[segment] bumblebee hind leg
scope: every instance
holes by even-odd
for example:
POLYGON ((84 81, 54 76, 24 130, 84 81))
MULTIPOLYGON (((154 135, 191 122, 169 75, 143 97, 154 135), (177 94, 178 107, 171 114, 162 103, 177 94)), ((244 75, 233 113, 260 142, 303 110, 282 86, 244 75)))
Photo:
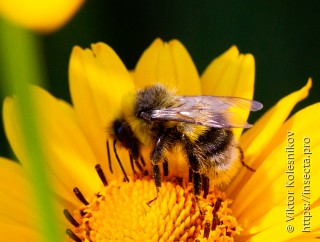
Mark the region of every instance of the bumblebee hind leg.
POLYGON ((239 159, 240 159, 242 166, 246 167, 246 168, 252 172, 255 172, 256 170, 252 168, 248 165, 246 164, 244 160, 244 156, 242 148, 240 146, 236 147, 238 148, 240 155, 239 159))
POLYGON ((189 171, 189 181, 191 177, 192 182, 193 180, 194 188, 194 194, 197 196, 199 196, 201 192, 202 188, 202 181, 201 183, 202 178, 199 172, 200 170, 200 162, 196 155, 196 150, 195 152, 194 145, 185 137, 184 136, 183 143, 184 141, 184 146, 185 154, 186 154, 190 170, 189 171))
POLYGON ((195 196, 196 202, 200 211, 200 213, 202 213, 198 200, 202 190, 202 176, 200 173, 200 162, 198 157, 197 156, 197 151, 194 144, 186 137, 184 135, 183 140, 184 148, 187 160, 190 167, 189 174, 189 179, 191 178, 193 182, 193 192, 195 196))
POLYGON ((199 172, 193 171, 192 170, 193 176, 193 192, 195 196, 195 199, 199 209, 199 210, 202 215, 202 211, 200 207, 199 200, 198 201, 202 188, 202 177, 199 172))

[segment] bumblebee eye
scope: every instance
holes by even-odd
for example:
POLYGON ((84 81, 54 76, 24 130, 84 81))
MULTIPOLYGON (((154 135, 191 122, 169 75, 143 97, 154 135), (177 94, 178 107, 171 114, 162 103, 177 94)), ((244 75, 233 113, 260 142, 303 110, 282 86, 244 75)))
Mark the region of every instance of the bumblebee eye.
POLYGON ((122 133, 123 133, 123 126, 122 125, 117 127, 116 132, 118 135, 122 133))
POLYGON ((122 122, 118 120, 117 119, 114 123, 113 128, 116 138, 121 141, 121 139, 122 141, 125 135, 124 132, 125 134, 125 130, 122 122))
POLYGON ((113 130, 116 141, 117 140, 126 148, 130 150, 135 157, 138 155, 136 155, 139 149, 139 142, 134 135, 134 134, 129 125, 125 120, 115 120, 113 124, 113 130))

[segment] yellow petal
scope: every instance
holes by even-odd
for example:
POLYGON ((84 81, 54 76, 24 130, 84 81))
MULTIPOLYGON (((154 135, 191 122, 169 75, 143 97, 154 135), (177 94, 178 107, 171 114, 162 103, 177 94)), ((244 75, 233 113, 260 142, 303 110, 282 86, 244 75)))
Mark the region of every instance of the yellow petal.
MULTIPOLYGON (((292 241, 297 242, 319 242, 319 236, 315 235, 313 235, 312 238, 300 238, 292 240, 292 241)), ((318 232, 319 234, 319 231, 318 232)))
MULTIPOLYGON (((307 211, 304 211, 306 205, 311 209, 310 213, 315 214, 314 209, 319 206, 320 191, 316 187, 320 180, 320 163, 316 161, 320 160, 320 137, 314 132, 317 128, 320 117, 320 102, 302 110, 287 121, 277 132, 277 137, 273 140, 274 146, 256 159, 263 160, 262 164, 242 186, 240 192, 232 205, 235 216, 241 221, 245 228, 250 228, 246 233, 252 234, 263 231, 275 225, 280 223, 290 217, 286 217, 287 208, 290 208, 290 201, 294 200, 294 213, 288 215, 296 218, 290 223, 296 227, 301 227, 301 219, 298 219, 307 211)), ((320 224, 315 221, 312 224, 313 228, 320 228, 320 224)), ((293 233, 297 236, 300 232, 298 233, 293 233)))
MULTIPOLYGON (((304 219, 303 215, 295 216, 294 225, 294 231, 290 233, 286 231, 286 228, 289 224, 284 221, 283 219, 278 222, 273 221, 273 222, 269 228, 258 233, 253 236, 249 239, 242 240, 240 236, 240 241, 253 241, 251 242, 258 241, 256 242, 264 241, 268 241, 271 237, 275 241, 288 241, 292 239, 292 241, 319 241, 319 239, 315 240, 315 238, 319 236, 320 223, 318 219, 314 219, 311 221, 312 231, 308 232, 302 232, 303 228, 302 224, 304 219), (274 237, 276 234, 276 238, 274 237)), ((316 215, 320 213, 320 207, 318 207, 313 209, 313 214, 316 215)), ((283 214, 283 210, 281 214, 280 210, 278 216, 283 214)))
MULTIPOLYGON (((74 187, 79 187, 84 194, 92 195, 99 187, 101 183, 93 167, 98 163, 88 143, 79 126, 75 121, 75 114, 70 115, 73 111, 67 104, 57 100, 44 90, 35 87, 31 89, 33 97, 36 102, 38 127, 42 137, 44 154, 46 155, 50 178, 54 184, 55 192, 71 203, 78 203, 72 191, 74 187)), ((15 99, 7 98, 4 103, 3 110, 5 131, 11 146, 13 150, 19 159, 26 168, 28 167, 28 162, 26 154, 28 151, 28 144, 24 144, 21 135, 21 130, 19 120, 17 113, 17 104, 15 99)))
MULTIPOLYGON (((229 50, 211 62, 204 72, 201 78, 202 91, 203 95, 228 96, 240 97, 252 100, 254 91, 254 86, 255 66, 254 57, 250 54, 240 54, 236 46, 232 46, 229 50)), ((249 112, 248 110, 237 110, 237 113, 245 120, 248 118, 249 112)), ((234 133, 238 139, 242 133, 242 129, 234 129, 234 133)))
MULTIPOLYGON (((293 240, 296 242, 319 242, 320 236, 319 238, 320 229, 318 221, 317 222, 318 226, 312 228, 312 233, 301 233, 293 240)), ((318 213, 319 215, 319 212, 318 213)))
POLYGON ((12 21, 24 27, 34 30, 42 32, 51 32, 56 30, 65 24, 71 18, 84 2, 83 0, 70 0, 66 1, 62 0, 50 0, 46 1, 36 0, 28 0, 30 1, 22 0, 0 0, 0 14, 12 21))
MULTIPOLYGON (((240 141, 240 145, 243 149, 245 158, 245 163, 256 170, 260 165, 263 160, 256 158, 263 152, 268 152, 271 150, 267 147, 273 144, 274 140, 278 133, 279 129, 287 118, 293 108, 298 102, 306 97, 310 88, 312 83, 310 78, 307 83, 302 89, 291 94, 287 96, 282 99, 273 107, 269 110, 254 124, 253 128, 250 129, 242 135, 240 141)), ((247 181, 252 174, 246 169, 241 169, 235 178, 230 185, 227 190, 227 194, 231 197, 235 197, 239 190, 241 190, 241 186, 247 181)))
POLYGON ((240 54, 236 46, 232 46, 229 50, 211 62, 204 72, 201 77, 201 81, 202 89, 204 95, 229 96, 244 97, 242 98, 253 99, 254 84, 255 66, 254 57, 250 54, 240 54))
MULTIPOLYGON (((112 120, 117 116, 120 109, 121 102, 123 95, 134 89, 134 85, 129 74, 121 60, 113 50, 108 46, 102 43, 92 45, 92 50, 87 49, 83 50, 79 47, 74 48, 71 55, 69 70, 69 76, 71 96, 81 127, 84 132, 95 155, 97 160, 104 166, 107 162, 107 153, 106 144, 107 136, 106 129, 112 120)), ((118 166, 114 168, 119 171, 118 166)), ((107 175, 112 176, 109 172, 107 175)))
MULTIPOLYGON (((3 233, 1 241, 44 241, 44 238, 41 239, 40 224, 37 212, 36 202, 33 198, 31 185, 28 179, 25 171, 22 165, 18 163, 5 158, 0 157, 0 189, 1 193, 0 200, 0 226, 5 233, 3 233)), ((60 214, 60 224, 62 230, 66 224, 66 220, 62 214, 63 208, 71 208, 67 203, 61 204, 53 197, 53 203, 60 214)), ((65 200, 63 197, 61 201, 65 200)))
MULTIPOLYGON (((0 221, 0 226, 3 232, 1 236, 2 241, 29 241, 38 242, 45 241, 45 240, 39 231, 31 226, 29 227, 19 224, 13 224, 7 221, 0 221)), ((34 225, 34 220, 33 223, 34 225)))
POLYGON ((30 195, 31 191, 30 185, 28 181, 21 165, 16 162, 0 157, 0 188, 1 192, 0 201, 1 221, 5 221, 26 226, 27 227, 31 227, 35 218, 33 202, 30 195))
POLYGON ((157 38, 151 45, 142 55, 138 62, 134 73, 135 79, 135 83, 138 88, 142 88, 153 83, 163 83, 170 88, 175 88, 179 94, 188 95, 200 95, 201 91, 199 77, 197 70, 189 54, 183 45, 178 40, 173 40, 167 43, 157 38))

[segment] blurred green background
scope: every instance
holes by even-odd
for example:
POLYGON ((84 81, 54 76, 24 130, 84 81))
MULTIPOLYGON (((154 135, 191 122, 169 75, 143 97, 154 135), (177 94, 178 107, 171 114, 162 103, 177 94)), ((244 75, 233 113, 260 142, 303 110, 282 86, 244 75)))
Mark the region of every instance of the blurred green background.
MULTIPOLYGON (((42 45, 45 71, 49 91, 57 97, 70 101, 68 86, 68 63, 71 50, 74 45, 89 47, 91 43, 102 41, 112 46, 129 69, 134 68, 137 60, 143 51, 157 36, 165 40, 178 39, 185 45, 192 57, 200 74, 211 60, 227 50, 230 46, 236 44, 242 53, 252 53, 256 61, 256 84, 255 99, 261 101, 265 105, 264 112, 284 96, 302 87, 309 77, 313 77, 313 86, 309 98, 298 105, 297 110, 310 104, 319 101, 320 75, 320 2, 312 1, 213 1, 206 0, 194 1, 154 1, 142 0, 138 1, 122 0, 92 0, 86 2, 73 19, 59 31, 52 34, 40 36, 40 44, 42 45)), ((0 135, 0 156, 10 156, 10 149, 5 137, 1 122, 0 135)), ((251 116, 251 121, 257 119, 262 112, 251 116)), ((0 55, 0 70, 3 65, 0 55)), ((6 81, 1 78, 0 84, 6 81)), ((1 104, 4 97, 1 93, 1 104)))

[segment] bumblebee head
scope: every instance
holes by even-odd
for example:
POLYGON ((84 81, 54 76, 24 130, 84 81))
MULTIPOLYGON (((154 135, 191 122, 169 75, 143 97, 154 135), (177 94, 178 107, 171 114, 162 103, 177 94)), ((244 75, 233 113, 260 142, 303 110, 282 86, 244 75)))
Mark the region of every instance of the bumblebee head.
POLYGON ((139 155, 139 151, 140 143, 138 139, 137 139, 129 125, 125 120, 117 119, 112 123, 112 128, 114 139, 118 140, 122 146, 129 150, 134 160, 138 159, 139 155))
POLYGON ((119 141, 123 147, 129 150, 134 158, 138 157, 139 149, 142 145, 148 146, 153 143, 154 135, 154 122, 141 114, 157 109, 161 109, 171 105, 172 101, 172 92, 167 90, 162 84, 156 84, 134 92, 130 92, 123 96, 121 106, 121 108, 116 116, 116 118, 107 129, 113 138, 119 141))

